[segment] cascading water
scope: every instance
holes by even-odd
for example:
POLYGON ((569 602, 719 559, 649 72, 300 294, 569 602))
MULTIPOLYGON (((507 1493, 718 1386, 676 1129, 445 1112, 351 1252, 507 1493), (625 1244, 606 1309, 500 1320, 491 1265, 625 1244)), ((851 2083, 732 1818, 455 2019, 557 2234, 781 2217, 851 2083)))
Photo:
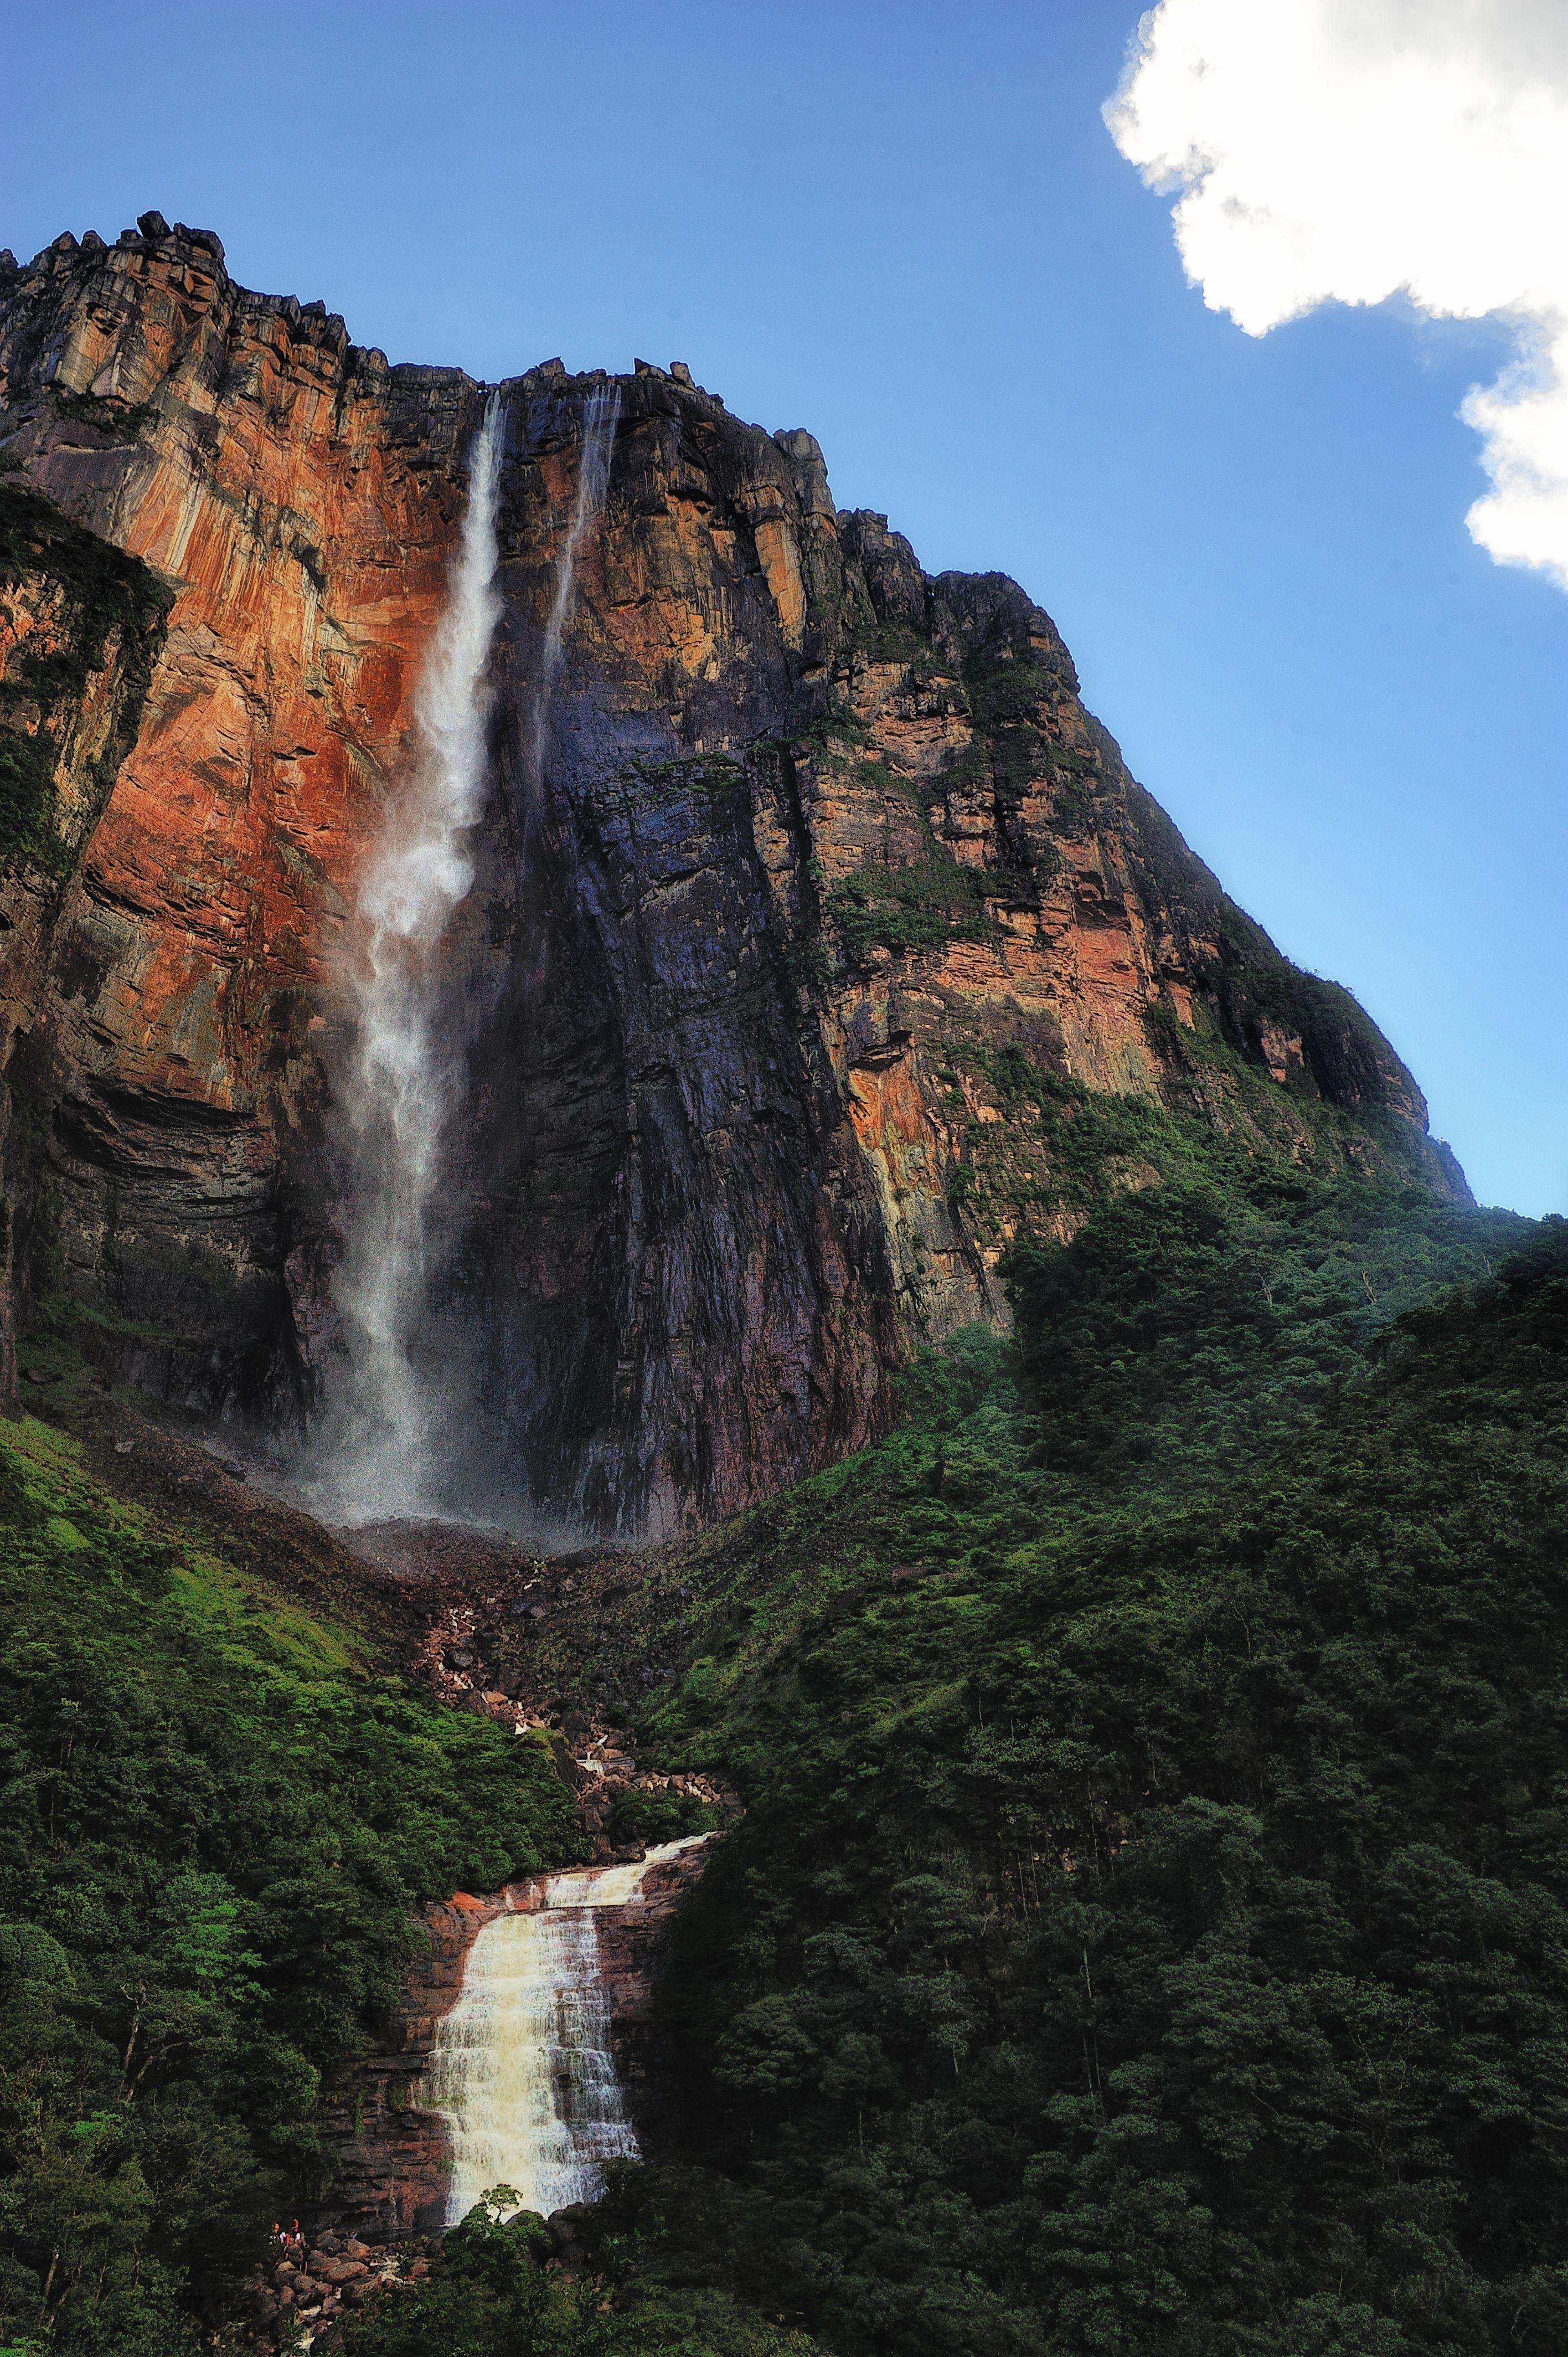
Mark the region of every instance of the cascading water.
POLYGON ((425 2102, 449 2117, 454 2151, 446 2221, 456 2223, 493 2186, 510 2185, 525 2208, 543 2213, 600 2197, 604 2162, 639 2154, 609 2042, 610 2007, 601 1975, 597 1911, 639 1903, 648 1870, 703 1839, 698 1836, 653 1848, 639 1864, 552 1876, 540 1911, 499 1916, 482 1929, 472 1944, 458 2000, 440 2025, 425 2082, 425 2102))
MULTIPOLYGON (((415 705, 421 758, 362 875, 342 976, 349 1019, 345 1046, 333 1063, 339 1146, 349 1169, 343 1257, 332 1286, 346 1351, 328 1366, 323 1419, 306 1471, 314 1503, 337 1521, 462 1513, 463 1415, 431 1306, 429 1266, 445 1143, 462 1088, 468 1032, 455 1006, 441 952, 453 914, 475 882, 465 837, 481 815, 487 775, 488 661, 502 602, 495 586, 497 497, 505 419, 498 395, 491 395, 475 447, 459 559, 415 705)), ((543 781, 552 703, 562 669, 584 534, 605 506, 619 391, 607 384, 587 396, 573 503, 555 561, 552 597, 523 726, 524 767, 534 795, 543 781)))
POLYGON ((531 783, 536 790, 542 779, 548 746, 550 712, 562 666, 566 630, 575 593, 578 557, 585 533, 591 521, 604 510, 621 396, 618 385, 607 384, 590 393, 584 408, 578 474, 567 531, 556 561, 554 587, 542 642, 528 726, 528 770, 531 783))
POLYGON ((345 1331, 346 1356, 331 1366, 317 1467, 321 1482, 347 1517, 429 1512, 443 1406, 436 1388, 413 1354, 426 1308, 426 1237, 440 1170, 441 1143, 460 1080, 462 1044, 444 1025, 440 950, 452 914, 475 880, 464 839, 480 815, 486 778, 487 663, 498 618, 496 510, 505 413, 492 393, 476 442, 459 559, 415 704, 421 758, 361 877, 346 979, 352 1035, 335 1077, 341 1137, 350 1168, 349 1218, 334 1292, 345 1331))

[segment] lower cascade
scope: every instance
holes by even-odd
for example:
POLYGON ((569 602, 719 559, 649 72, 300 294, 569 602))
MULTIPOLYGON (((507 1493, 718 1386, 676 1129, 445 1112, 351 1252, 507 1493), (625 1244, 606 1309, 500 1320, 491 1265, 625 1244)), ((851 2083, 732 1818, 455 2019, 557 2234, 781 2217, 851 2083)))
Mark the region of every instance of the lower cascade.
POLYGON ((610 2043, 610 2005, 601 1969, 597 1910, 639 1904, 648 1871, 705 1838, 699 1835, 652 1848, 636 1864, 554 1874, 547 1879, 540 1910, 498 1916, 481 1930, 472 1944, 458 2000, 439 2027, 425 2083, 427 2104, 450 2121, 453 2155, 445 2222, 456 2224, 491 2187, 513 2188, 521 2208, 544 2213, 601 2198, 604 2162, 639 2155, 610 2043))

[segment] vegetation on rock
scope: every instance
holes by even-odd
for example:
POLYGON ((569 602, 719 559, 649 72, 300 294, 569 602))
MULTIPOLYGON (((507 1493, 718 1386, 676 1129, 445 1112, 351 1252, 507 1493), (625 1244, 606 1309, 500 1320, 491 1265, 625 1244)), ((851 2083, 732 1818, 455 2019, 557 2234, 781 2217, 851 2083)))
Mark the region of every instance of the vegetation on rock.
POLYGON ((895 1438, 750 1520, 748 1550, 725 1541, 731 1598, 678 1690, 654 1709, 667 1739, 736 1777, 750 1805, 693 1901, 668 2013, 687 2143, 726 2191, 706 2207, 730 2279, 844 2351, 1347 2352, 1557 2351, 1568 2328, 1563 2131, 1568 2057, 1561 1755, 1568 1620, 1560 1572, 1568 1523, 1568 1226, 1552 1222, 1481 1281, 1380 1329, 1369 1372, 1345 1378, 1382 1303, 1353 1293, 1363 1266, 1392 1293, 1454 1252, 1492 1253, 1498 1222, 1401 1230, 1386 1197, 1310 1198, 1294 1215, 1155 1192, 1110 1206, 1067 1248, 1020 1268, 1018 1360, 978 1341, 923 1370, 895 1438))
POLYGON ((251 2255, 284 2198, 296 2203, 322 2181, 314 2116, 322 2075, 353 2054, 385 2015, 412 1950, 413 1902, 573 1856, 576 1839, 567 1795, 542 1754, 484 1720, 444 1709, 388 1672, 374 1620, 343 1620, 112 1497, 83 1468, 76 1443, 34 1421, 0 1428, 0 2336, 56 2350, 167 2357, 191 2341, 187 2299, 211 2298, 251 2255))
POLYGON ((983 893, 992 879, 934 852, 922 860, 904 865, 870 863, 832 886, 826 897, 826 908, 837 924, 851 959, 860 962, 873 948, 896 952, 944 946, 953 941, 978 941, 995 935, 997 929, 984 910, 983 893))

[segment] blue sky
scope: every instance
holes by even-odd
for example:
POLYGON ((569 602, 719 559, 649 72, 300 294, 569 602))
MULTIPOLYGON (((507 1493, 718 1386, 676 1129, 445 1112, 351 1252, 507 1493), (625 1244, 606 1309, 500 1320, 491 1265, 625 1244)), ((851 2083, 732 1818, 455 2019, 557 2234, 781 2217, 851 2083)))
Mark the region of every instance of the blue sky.
POLYGON ((1007 569, 1053 612, 1077 658, 1089 700, 1200 853, 1294 958, 1352 987, 1411 1063, 1483 1201, 1568 1210, 1568 1009, 1563 942, 1568 823, 1568 598, 1542 576, 1499 568, 1468 539, 1463 517, 1484 486, 1459 400, 1507 355, 1493 326, 1432 324, 1400 307, 1324 310, 1254 340, 1186 285, 1165 206, 1119 156, 1101 118, 1137 22, 1137 0, 896 0, 494 5, 105 6, 63 0, 13 22, 0 100, 0 240, 26 257, 66 227, 113 236, 148 206, 220 232, 239 279, 341 310, 356 340, 496 378, 558 352, 573 369, 680 358, 744 416, 818 435, 839 502, 886 511, 929 566, 1007 569))

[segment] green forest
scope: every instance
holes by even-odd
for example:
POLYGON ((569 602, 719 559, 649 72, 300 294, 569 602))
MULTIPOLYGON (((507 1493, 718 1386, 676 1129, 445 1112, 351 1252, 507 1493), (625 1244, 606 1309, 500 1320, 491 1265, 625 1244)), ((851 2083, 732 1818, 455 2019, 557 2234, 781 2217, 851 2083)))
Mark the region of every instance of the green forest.
POLYGON ((221 2302, 285 2200, 297 2205, 323 2186, 315 2115, 323 2074, 363 2045, 392 2003, 413 1943, 413 1902, 577 1854, 569 1797, 542 1754, 482 1720, 441 1708, 386 1668, 386 1631, 269 1585, 201 1544, 175 1544, 83 1470, 75 1441, 30 1419, 0 1428, 0 2344, 126 2357, 167 2357, 197 2342, 189 2313, 221 2302))
MULTIPOLYGON (((362 2357, 1552 2357, 1568 2344, 1568 1226, 1448 1206, 1416 1189, 1215 1149, 1135 1192, 1106 1192, 1070 1242, 1015 1252, 1012 1337, 972 1331, 913 1367, 889 1437, 750 1513, 672 1550, 687 1595, 667 1607, 678 1668, 642 1705, 646 1756, 732 1780, 746 1803, 684 1909, 661 1993, 660 2063, 672 2125, 648 2165, 617 2171, 583 2278, 542 2271, 537 2222, 476 2210, 417 2288, 347 2321, 341 2344, 362 2357)), ((182 1549, 86 1476, 66 1435, 32 1420, 5 1430, 6 1792, 0 1830, 4 2316, 13 2351, 159 2352, 195 2349, 280 2197, 311 2190, 318 2081, 374 2031, 406 1954, 413 1900, 575 1855, 572 1817, 546 1758, 405 1685, 371 1615, 263 1589, 205 1543, 182 1549)))
POLYGON ((690 2148, 726 2189, 722 2257, 739 2281, 843 2351, 1369 2352, 1561 2350, 1568 2337, 1564 2191, 1568 1996, 1563 1805, 1568 1226, 1551 1222, 1480 1280, 1383 1329, 1348 1377, 1315 1295, 1326 1265, 1298 1243, 1270 1267, 1277 1318, 1303 1346, 1258 1363, 1249 1303, 1228 1340, 1236 1275, 1194 1202, 1117 1206, 1107 1227, 1142 1226, 1144 1248, 1108 1263, 1095 1236, 1021 1273, 1018 1355, 980 1348, 928 1374, 918 1410, 894 1442, 768 1517, 779 1576, 831 1560, 844 1587, 816 1595, 776 1649, 753 1603, 703 1661, 661 1708, 668 1727, 735 1763, 750 1807, 698 1889, 671 1996, 690 2148), (1213 1483, 1163 1495, 1157 1468, 1175 1403, 1198 1380, 1211 1408, 1213 1483), (1077 1386, 1029 1377, 1046 1316, 1113 1343, 1121 1364, 1077 1386), (1283 1441, 1277 1418, 1310 1371, 1328 1396, 1283 1441), (1241 1424, 1264 1437, 1250 1468, 1235 1462, 1241 1424))

